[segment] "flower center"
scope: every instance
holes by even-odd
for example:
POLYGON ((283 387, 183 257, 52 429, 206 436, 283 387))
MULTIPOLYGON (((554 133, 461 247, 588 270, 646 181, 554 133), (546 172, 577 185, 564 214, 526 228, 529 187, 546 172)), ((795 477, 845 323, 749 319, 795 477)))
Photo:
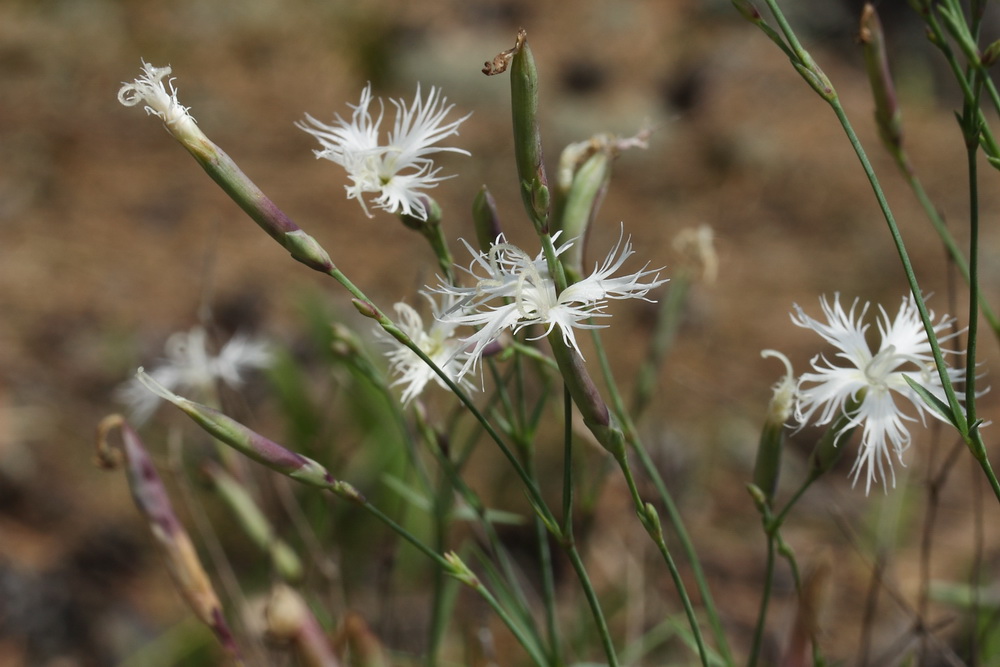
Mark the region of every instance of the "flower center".
POLYGON ((899 360, 894 345, 889 345, 873 357, 866 365, 864 369, 865 378, 871 386, 886 389, 887 385, 886 381, 888 376, 898 364, 899 360))

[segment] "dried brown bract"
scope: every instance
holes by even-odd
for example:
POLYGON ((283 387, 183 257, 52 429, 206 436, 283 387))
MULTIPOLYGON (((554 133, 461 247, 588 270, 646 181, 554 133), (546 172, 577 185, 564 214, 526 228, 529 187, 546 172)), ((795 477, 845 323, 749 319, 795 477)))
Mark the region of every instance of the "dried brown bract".
POLYGON ((506 71, 514 55, 519 51, 527 37, 526 31, 522 27, 517 34, 515 46, 510 49, 504 51, 495 56, 493 60, 485 62, 482 71, 485 75, 490 76, 500 74, 506 71))

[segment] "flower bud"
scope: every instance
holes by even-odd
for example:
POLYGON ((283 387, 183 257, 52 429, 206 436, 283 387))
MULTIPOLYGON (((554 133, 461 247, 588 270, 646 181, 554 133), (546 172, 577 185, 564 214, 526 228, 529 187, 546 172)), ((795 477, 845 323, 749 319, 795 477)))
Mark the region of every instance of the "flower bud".
POLYGON ((759 10, 748 0, 732 0, 732 3, 737 10, 749 21, 756 23, 762 20, 759 10))
POLYGON ((792 414, 794 404, 796 384, 791 364, 786 356, 773 350, 764 350, 761 354, 764 358, 775 357, 784 363, 787 373, 774 385, 772 397, 769 402, 768 411, 759 441, 753 476, 753 485, 763 493, 768 503, 772 501, 777 488, 781 466, 781 458, 784 442, 784 426, 792 414))
POLYGON ((472 588, 479 588, 483 585, 473 571, 468 567, 456 552, 452 551, 444 554, 443 556, 448 566, 446 573, 455 578, 462 583, 472 588))
POLYGON ((254 460, 280 473, 304 483, 323 488, 333 488, 336 482, 330 473, 320 464, 256 433, 235 420, 212 408, 186 399, 168 390, 157 382, 140 368, 136 376, 151 391, 178 407, 212 436, 254 460))
POLYGON ((290 252, 293 258, 318 271, 328 273, 334 266, 328 254, 314 239, 303 231, 285 214, 245 175, 231 158, 202 132, 188 112, 188 108, 180 104, 172 80, 168 80, 170 92, 162 82, 172 72, 170 67, 158 68, 143 62, 144 75, 130 83, 124 83, 118 94, 119 102, 125 106, 136 106, 143 103, 147 113, 159 117, 167 130, 198 162, 217 184, 267 233, 290 252))
POLYGON ((1000 58, 1000 39, 989 44, 982 54, 981 59, 982 64, 986 67, 992 67, 1000 58))
POLYGON ((478 245, 481 252, 487 253, 502 233, 495 201, 485 184, 473 200, 472 214, 478 245))
POLYGON ((526 210, 538 233, 547 233, 550 197, 544 163, 538 119, 538 76, 533 57, 527 41, 527 33, 523 29, 518 32, 517 41, 510 68, 512 114, 514 134, 514 149, 522 196, 526 210))
POLYGON ((612 157, 608 151, 597 151, 584 161, 575 172, 556 223, 564 233, 566 238, 574 238, 578 239, 561 258, 564 265, 574 280, 579 279, 583 274, 583 255, 587 231, 598 210, 610 183, 612 157))
POLYGON ((111 457, 107 440, 108 431, 116 427, 120 429, 122 440, 122 449, 130 491, 137 507, 145 519, 163 555, 172 578, 183 598, 199 620, 209 627, 227 652, 238 661, 239 652, 222 612, 222 606, 190 538, 175 513, 165 488, 139 436, 120 415, 112 415, 101 422, 98 431, 98 453, 103 466, 112 467, 115 460, 111 457))
POLYGON ((863 47, 866 70, 875 101, 875 119, 882 140, 890 150, 898 151, 902 145, 903 137, 901 115, 889 66, 882 26, 875 9, 872 4, 866 3, 862 11, 859 35, 859 40, 863 47))

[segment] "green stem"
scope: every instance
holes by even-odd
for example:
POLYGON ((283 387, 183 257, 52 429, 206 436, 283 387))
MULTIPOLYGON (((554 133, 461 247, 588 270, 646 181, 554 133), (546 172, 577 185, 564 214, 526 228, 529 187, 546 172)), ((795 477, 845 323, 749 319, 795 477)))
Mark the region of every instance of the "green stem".
MULTIPOLYGON (((971 424, 976 422, 976 352, 978 336, 978 324, 979 276, 978 265, 979 243, 979 206, 977 162, 978 142, 972 143, 979 135, 979 125, 977 120, 973 120, 967 134, 967 161, 969 184, 970 222, 969 263, 970 278, 969 283, 970 294, 969 319, 967 338, 965 397, 967 419, 971 424)), ((972 110, 967 107, 967 112, 972 110)))
MULTIPOLYGON (((521 625, 515 621, 485 586, 481 582, 475 586, 471 586, 486 602, 514 635, 518 642, 529 654, 535 664, 544 667, 548 665, 546 658, 536 649, 537 645, 532 638, 527 635, 521 625)), ((348 500, 358 505, 399 535, 413 546, 432 560, 445 572, 453 572, 454 568, 444 557, 425 544, 415 536, 381 511, 367 500, 358 501, 357 498, 348 496, 348 500)), ((334 486, 330 488, 335 494, 341 495, 334 486)))
POLYGON ((440 224, 433 224, 425 226, 421 229, 421 233, 431 246, 438 261, 438 264, 447 283, 453 285, 455 284, 454 264, 452 256, 449 249, 440 224))
MULTIPOLYGON (((959 400, 947 371, 941 348, 901 235, 877 177, 836 93, 809 55, 800 45, 775 0, 765 0, 799 61, 792 61, 797 70, 830 105, 844 130, 865 172, 887 224, 928 338, 953 423, 979 463, 990 482, 996 498, 1000 503, 1000 484, 992 470, 978 426, 975 421, 968 418, 959 400), (821 88, 816 85, 816 79, 821 79, 826 86, 821 88)), ((932 12, 928 11, 925 16, 935 42, 942 50, 962 88, 967 108, 975 119, 978 129, 988 145, 988 151, 993 151, 996 145, 989 132, 978 103, 978 96, 970 85, 950 50, 946 47, 942 31, 932 12)), ((974 268, 970 266, 970 285, 977 280, 974 268)), ((977 310, 974 302, 970 321, 975 319, 977 310)), ((967 383, 974 384, 975 375, 966 378, 967 383)), ((970 356, 973 370, 975 357, 970 356)), ((968 407, 974 408, 974 400, 968 407)))
POLYGON ((763 642, 766 618, 769 607, 775 563, 775 540, 773 535, 768 535, 767 544, 767 554, 766 565, 762 596, 749 657, 747 663, 748 667, 755 667, 758 661, 763 642))
POLYGON ((549 652, 551 665, 560 666, 565 664, 562 654, 560 634, 556 618, 556 591, 551 548, 549 542, 549 534, 543 522, 535 517, 536 537, 539 542, 539 553, 542 582, 542 592, 547 630, 550 648, 549 652))
POLYGON ((944 360, 941 348, 934 331, 934 325, 930 318, 923 296, 900 232, 873 168, 838 98, 834 97, 830 102, 832 109, 840 122, 867 176, 887 224, 903 268, 905 275, 925 328, 948 404, 961 434, 966 438, 969 431, 967 421, 947 371, 948 367, 944 360))
MULTIPOLYGON (((624 400, 615 380, 600 337, 595 329, 592 334, 598 360, 615 415, 623 425, 626 442, 636 454, 644 471, 653 482, 661 502, 666 510, 671 525, 691 568, 709 623, 717 649, 727 664, 734 664, 723 627, 698 555, 678 509, 659 472, 643 445, 630 415, 624 405, 624 400)), ((678 578, 674 582, 683 601, 689 599, 683 580, 678 578)), ((688 618, 692 623, 692 632, 699 640, 699 647, 702 651, 700 627, 694 622, 694 617, 689 613, 688 618)), ((673 561, 663 546, 661 552, 668 561, 668 568, 673 568, 673 561)), ((641 516, 645 510, 640 501, 635 507, 641 516)), ((702 656, 704 662, 706 655, 703 651, 702 656)), ((626 474, 631 478, 631 470, 626 474)))
MULTIPOLYGON (((943 218, 931 200, 917 175, 905 151, 901 148, 890 150, 899 169, 922 207, 948 253, 967 285, 970 285, 970 272, 968 263, 963 252, 948 228, 943 218)), ((981 291, 978 298, 979 308, 989 325, 995 336, 1000 340, 1000 320, 981 291)))
MULTIPOLYGON (((985 114, 975 101, 976 96, 961 65, 948 45, 944 32, 931 7, 928 3, 921 13, 927 25, 931 42, 939 48, 962 92, 965 103, 973 106, 976 110, 976 114, 982 128, 982 138, 987 154, 996 157, 1000 156, 1000 145, 998 145, 986 120, 985 114)), ((981 77, 989 80, 990 76, 986 73, 981 77)))
POLYGON ((607 658, 609 667, 617 667, 619 663, 603 611, 597 596, 576 545, 573 535, 563 537, 564 548, 573 568, 577 575, 595 621, 599 637, 607 658))
POLYGON ((413 352, 435 372, 482 426, 489 436, 497 445, 524 485, 527 493, 535 508, 545 522, 555 525, 555 520, 547 506, 536 483, 531 479, 520 462, 491 423, 482 413, 464 390, 446 373, 439 367, 389 318, 344 274, 336 266, 328 268, 327 273, 345 288, 357 300, 359 309, 365 309, 367 315, 373 319, 390 335, 413 352))
POLYGON ((564 412, 563 416, 564 430, 563 491, 562 503, 563 525, 563 533, 572 534, 573 493, 572 420, 572 410, 573 402, 568 388, 564 388, 564 412))

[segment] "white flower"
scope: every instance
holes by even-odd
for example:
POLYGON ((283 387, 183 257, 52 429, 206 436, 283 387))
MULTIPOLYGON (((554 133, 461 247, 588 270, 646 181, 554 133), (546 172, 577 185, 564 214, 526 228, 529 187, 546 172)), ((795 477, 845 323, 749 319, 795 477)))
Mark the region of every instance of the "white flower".
MULTIPOLYGON (((469 382, 460 377, 460 372, 466 362, 465 344, 454 336, 455 324, 438 318, 441 312, 431 295, 422 293, 431 304, 434 319, 429 328, 425 329, 424 322, 416 310, 404 303, 396 303, 394 307, 398 316, 397 325, 425 354, 455 382, 467 389, 475 388, 469 382)), ((422 392, 429 380, 433 380, 444 389, 448 386, 436 372, 411 350, 395 339, 380 333, 393 347, 386 354, 390 364, 391 372, 398 377, 391 386, 405 385, 401 399, 405 405, 422 392)), ((446 306, 450 307, 455 299, 445 299, 446 306)))
MULTIPOLYGON (((188 332, 175 333, 168 339, 165 346, 166 358, 164 363, 148 374, 170 391, 195 391, 207 396, 214 396, 217 387, 216 382, 220 381, 233 388, 237 388, 242 384, 244 370, 264 368, 270 365, 272 356, 266 344, 238 334, 224 345, 218 355, 212 356, 207 349, 206 331, 197 325, 188 332)), ((132 419, 138 423, 145 422, 152 415, 159 403, 159 397, 134 378, 119 389, 118 399, 129 406, 132 419)))
POLYGON ((142 103, 147 113, 159 117, 164 123, 170 133, 177 136, 198 131, 193 118, 188 112, 189 108, 180 104, 177 97, 177 91, 173 84, 173 79, 168 79, 169 93, 163 82, 172 72, 170 67, 155 67, 143 61, 142 66, 145 73, 131 83, 124 82, 118 94, 118 101, 125 106, 131 107, 142 103))
MULTIPOLYGON (((804 373, 799 380, 795 417, 800 424, 809 423, 818 412, 817 425, 826 425, 844 415, 849 400, 860 400, 861 404, 841 433, 857 426, 863 426, 861 450, 852 470, 854 483, 866 469, 866 494, 874 479, 887 484, 886 466, 894 487, 895 479, 891 453, 904 465, 902 454, 910 446, 911 438, 906 422, 914 422, 915 418, 904 413, 896 398, 912 406, 923 421, 926 414, 945 420, 936 411, 930 410, 903 378, 908 377, 942 400, 946 400, 929 342, 912 295, 903 298, 898 314, 892 321, 880 305, 878 327, 881 338, 876 354, 872 353, 865 336, 870 325, 862 324, 869 307, 867 302, 859 309, 856 299, 849 312, 844 312, 837 294, 832 305, 824 298, 820 301, 827 322, 816 320, 806 315, 797 304, 791 319, 798 326, 814 330, 839 350, 835 356, 845 362, 843 366, 835 366, 820 354, 811 361, 814 373, 804 373)), ((945 316, 935 324, 934 331, 939 341, 946 341, 957 334, 945 332, 955 320, 945 316)), ((949 368, 948 375, 953 383, 964 379, 964 370, 949 368)))
POLYGON ((437 88, 432 87, 426 99, 421 98, 419 83, 414 104, 410 108, 401 100, 389 100, 396 108, 396 117, 386 145, 380 145, 380 128, 385 108, 380 98, 378 116, 374 120, 369 110, 372 100, 370 83, 363 91, 359 105, 349 105, 354 109, 350 123, 337 114, 333 124, 327 125, 307 114, 305 122, 296 123, 297 127, 315 136, 323 148, 314 152, 318 158, 329 159, 345 168, 353 184, 345 186, 349 199, 357 199, 367 215, 371 217, 362 194, 373 193, 372 204, 391 213, 403 214, 426 220, 427 212, 420 196, 422 190, 432 188, 448 177, 438 176, 439 170, 428 156, 440 152, 453 152, 469 155, 464 149, 434 145, 447 137, 458 134, 458 127, 469 116, 445 123, 445 118, 454 105, 447 105, 437 88))
MULTIPOLYGON (((587 322, 590 318, 611 316, 603 311, 609 299, 644 298, 648 291, 668 281, 659 279, 659 269, 648 270, 646 265, 636 273, 617 278, 611 277, 634 252, 630 240, 621 236, 604 261, 589 276, 558 293, 542 253, 533 258, 516 246, 506 243, 502 235, 487 253, 477 253, 466 243, 474 259, 467 272, 477 280, 476 286, 466 288, 442 285, 435 290, 459 298, 461 307, 446 312, 441 319, 453 324, 479 327, 478 331, 463 341, 471 351, 460 373, 460 377, 475 367, 485 347, 495 340, 508 328, 514 333, 525 327, 536 324, 544 326, 546 330, 536 338, 545 337, 558 326, 566 345, 582 355, 575 336, 575 329, 588 329, 606 326, 587 322), (652 275, 652 281, 642 281, 652 275)), ((556 247, 556 255, 564 253, 573 244, 572 240, 556 247)))
POLYGON ((797 396, 797 382, 794 375, 791 363, 787 356, 777 351, 768 349, 761 352, 762 358, 778 358, 786 368, 786 374, 779 379, 772 387, 772 397, 769 402, 767 419, 769 423, 776 425, 784 425, 792 415, 794 410, 797 396))

